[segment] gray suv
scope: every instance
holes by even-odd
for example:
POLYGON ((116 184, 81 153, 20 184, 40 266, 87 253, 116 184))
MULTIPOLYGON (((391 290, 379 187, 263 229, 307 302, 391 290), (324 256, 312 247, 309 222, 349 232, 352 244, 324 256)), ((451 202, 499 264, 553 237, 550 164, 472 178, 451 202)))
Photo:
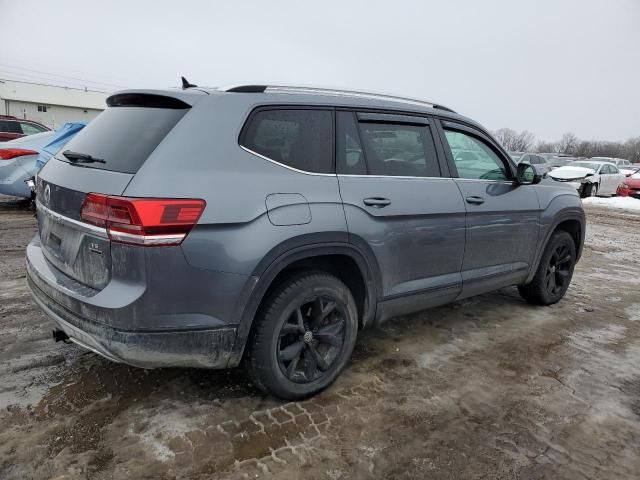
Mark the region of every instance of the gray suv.
POLYGON ((222 368, 244 365, 255 385, 282 399, 302 399, 327 387, 347 365, 359 330, 390 318, 516 284, 525 300, 545 306, 563 298, 583 246, 585 218, 577 191, 542 179, 529 164, 516 165, 483 127, 443 106, 404 98, 321 89, 251 85, 225 89, 205 89, 186 84, 182 90, 128 90, 108 97, 108 108, 73 139, 40 172, 37 178, 37 211, 39 232, 27 247, 27 280, 37 304, 55 321, 54 339, 74 342, 113 361, 148 368, 168 366, 222 368))

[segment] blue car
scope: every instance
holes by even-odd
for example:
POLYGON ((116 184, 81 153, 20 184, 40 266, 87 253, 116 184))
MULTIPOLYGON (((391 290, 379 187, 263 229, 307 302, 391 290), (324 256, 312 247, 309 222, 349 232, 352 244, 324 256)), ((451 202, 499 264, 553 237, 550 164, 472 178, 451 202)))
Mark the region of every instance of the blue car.
POLYGON ((85 127, 86 123, 82 122, 66 123, 57 130, 26 136, 0 144, 0 194, 15 196, 25 198, 31 198, 32 192, 25 182, 34 176, 37 171, 72 138, 85 127))

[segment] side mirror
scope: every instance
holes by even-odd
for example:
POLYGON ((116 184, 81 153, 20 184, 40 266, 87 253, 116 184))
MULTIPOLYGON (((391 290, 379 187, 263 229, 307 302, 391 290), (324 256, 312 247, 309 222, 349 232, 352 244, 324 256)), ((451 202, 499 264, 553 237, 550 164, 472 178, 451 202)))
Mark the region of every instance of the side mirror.
POLYGON ((538 173, 538 172, 533 165, 521 163, 517 165, 517 179, 518 183, 522 185, 537 184, 542 180, 542 175, 538 173))

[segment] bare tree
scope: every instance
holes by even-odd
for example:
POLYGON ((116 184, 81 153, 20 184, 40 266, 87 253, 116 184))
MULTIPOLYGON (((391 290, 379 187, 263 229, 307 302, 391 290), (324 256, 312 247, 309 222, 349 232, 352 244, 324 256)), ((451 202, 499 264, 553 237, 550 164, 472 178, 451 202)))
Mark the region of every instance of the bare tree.
POLYGON ((527 151, 531 149, 535 139, 535 137, 532 133, 525 130, 519 133, 514 130, 507 128, 503 128, 494 132, 495 137, 507 151, 527 151))
POLYGON ((536 152, 543 153, 555 153, 557 148, 557 144, 553 142, 541 141, 539 141, 535 149, 536 152))
MULTIPOLYGON (((564 134, 560 140, 554 142, 540 141, 535 145, 535 151, 542 153, 561 153, 590 158, 598 156, 603 157, 625 158, 634 163, 640 163, 640 136, 631 138, 624 142, 581 140, 574 134, 569 132, 564 134)), ((520 133, 508 128, 503 128, 494 132, 495 138, 509 151, 531 151, 534 140, 534 135, 526 130, 520 133)))
POLYGON ((561 139, 556 146, 556 152, 566 154, 575 154, 577 150, 579 140, 575 134, 568 132, 563 135, 561 139))
POLYGON ((631 138, 626 141, 624 145, 624 152, 623 157, 628 159, 633 162, 640 162, 640 135, 639 137, 631 138))

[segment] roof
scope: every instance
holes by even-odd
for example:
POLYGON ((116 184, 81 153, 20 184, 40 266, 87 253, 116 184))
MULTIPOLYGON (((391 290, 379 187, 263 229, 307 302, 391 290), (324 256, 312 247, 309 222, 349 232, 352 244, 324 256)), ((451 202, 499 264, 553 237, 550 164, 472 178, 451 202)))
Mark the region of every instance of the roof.
POLYGON ((56 86, 0 79, 0 99, 27 102, 48 105, 56 105, 89 109, 95 109, 102 110, 106 108, 105 100, 109 94, 104 92, 67 87, 56 86))
POLYGON ((133 89, 115 92, 114 95, 127 94, 148 94, 163 95, 177 98, 193 106, 206 97, 213 98, 217 96, 236 96, 253 105, 283 104, 292 105, 319 105, 377 109, 387 109, 407 113, 416 113, 437 115, 453 120, 461 120, 485 130, 478 122, 456 113, 450 109, 439 104, 425 101, 385 94, 339 90, 316 87, 304 87, 249 85, 228 88, 212 87, 195 87, 183 89, 176 88, 166 89, 133 89))

